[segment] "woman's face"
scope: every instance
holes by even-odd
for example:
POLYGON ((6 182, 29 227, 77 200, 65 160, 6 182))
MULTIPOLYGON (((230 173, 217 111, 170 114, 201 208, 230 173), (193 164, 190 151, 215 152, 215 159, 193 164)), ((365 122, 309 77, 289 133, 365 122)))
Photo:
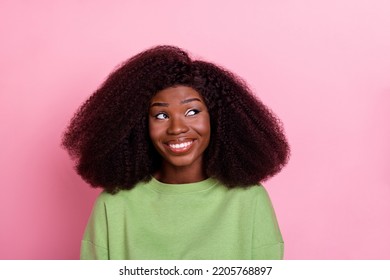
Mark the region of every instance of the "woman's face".
POLYGON ((210 120, 208 111, 205 102, 199 93, 190 87, 184 86, 175 86, 163 90, 157 93, 151 100, 149 110, 149 135, 154 146, 163 159, 163 164, 174 168, 181 167, 193 167, 197 170, 202 169, 204 151, 208 147, 210 139, 210 120))

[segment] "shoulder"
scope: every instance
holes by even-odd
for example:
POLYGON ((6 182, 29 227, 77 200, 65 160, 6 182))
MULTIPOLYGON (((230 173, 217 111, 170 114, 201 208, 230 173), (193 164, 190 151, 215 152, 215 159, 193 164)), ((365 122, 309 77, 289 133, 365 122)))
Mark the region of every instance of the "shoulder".
POLYGON ((109 202, 113 201, 117 200, 117 196, 115 194, 111 194, 105 191, 102 191, 97 197, 95 201, 95 207, 98 206, 102 206, 106 204, 107 203, 111 203, 109 202))
POLYGON ((263 185, 259 184, 243 187, 239 187, 229 188, 221 183, 216 188, 217 195, 224 197, 230 201, 236 201, 242 205, 250 205, 254 206, 258 204, 269 204, 269 197, 267 192, 263 185))
POLYGON ((242 188, 236 188, 230 189, 231 195, 240 198, 238 199, 242 201, 242 203, 249 203, 258 210, 261 211, 268 211, 273 209, 273 206, 269 195, 266 189, 263 185, 259 184, 255 185, 253 185, 248 187, 242 188))
POLYGON ((231 189, 229 189, 229 192, 231 192, 237 195, 252 197, 257 198, 261 198, 263 199, 268 198, 268 194, 266 190, 263 185, 259 184, 255 185, 253 185, 245 187, 238 187, 231 189))
POLYGON ((255 187, 250 187, 254 190, 252 190, 252 194, 255 199, 258 208, 259 207, 265 209, 273 209, 272 203, 269 195, 265 187, 261 185, 259 185, 255 187))
POLYGON ((260 184, 255 186, 250 187, 251 191, 251 193, 258 201, 262 202, 266 202, 270 201, 270 198, 268 193, 266 189, 263 185, 260 184))
POLYGON ((95 201, 95 207, 112 206, 119 206, 126 203, 130 200, 136 200, 140 199, 145 191, 145 188, 142 186, 148 183, 140 182, 139 183, 135 185, 132 189, 128 190, 121 190, 118 192, 114 194, 109 193, 105 191, 102 191, 97 197, 95 201))
POLYGON ((262 184, 257 184, 259 185, 253 185, 246 188, 245 188, 247 191, 253 195, 264 196, 268 196, 268 194, 265 188, 262 184))

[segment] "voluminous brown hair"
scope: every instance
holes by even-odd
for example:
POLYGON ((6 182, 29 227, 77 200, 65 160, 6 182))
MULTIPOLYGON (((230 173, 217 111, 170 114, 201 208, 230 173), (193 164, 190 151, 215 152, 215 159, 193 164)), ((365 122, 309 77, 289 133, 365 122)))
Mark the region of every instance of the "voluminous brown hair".
POLYGON ((123 189, 129 189, 139 182, 150 180, 152 175, 160 166, 161 158, 152 145, 148 133, 148 120, 149 102, 156 93, 166 88, 179 85, 192 87, 203 96, 209 111, 211 126, 211 140, 204 156, 205 169, 208 176, 216 178, 228 187, 243 187, 256 184, 278 173, 287 162, 290 150, 280 122, 276 116, 260 101, 254 95, 242 79, 225 69, 212 63, 198 60, 192 60, 184 50, 171 46, 158 46, 140 53, 126 61, 108 77, 106 81, 101 85, 77 111, 64 134, 62 144, 76 161, 76 170, 83 179, 94 187, 101 187, 111 194, 123 189))

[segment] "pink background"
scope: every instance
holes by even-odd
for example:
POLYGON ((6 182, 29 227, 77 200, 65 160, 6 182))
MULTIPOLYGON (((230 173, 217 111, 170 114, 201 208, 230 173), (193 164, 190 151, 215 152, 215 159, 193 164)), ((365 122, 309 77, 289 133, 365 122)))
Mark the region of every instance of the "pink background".
POLYGON ((1 184, 0 207, 0 259, 77 259, 81 237, 93 203, 98 191, 90 188, 75 173, 67 153, 59 147, 62 133, 76 109, 99 85, 117 64, 142 50, 158 44, 173 44, 187 49, 196 56, 221 64, 245 78, 260 98, 274 110, 283 121, 292 149, 292 156, 288 165, 279 175, 265 183, 274 203, 286 246, 285 259, 390 259, 390 124, 390 4, 387 0, 275 1, 199 1, 134 1, 9 1, 0 2, 0 142, 0 176, 1 184))

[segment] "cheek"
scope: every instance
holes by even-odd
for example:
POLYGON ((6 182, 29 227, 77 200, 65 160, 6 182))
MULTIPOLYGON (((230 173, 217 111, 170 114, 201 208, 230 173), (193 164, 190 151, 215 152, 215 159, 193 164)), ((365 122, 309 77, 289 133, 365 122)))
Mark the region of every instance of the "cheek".
POLYGON ((208 142, 210 137, 211 131, 210 121, 208 116, 206 116, 206 117, 202 119, 202 121, 197 124, 197 128, 196 128, 198 132, 203 138, 206 142, 206 139, 208 142))
POLYGON ((152 122, 149 121, 149 136, 152 142, 154 143, 158 140, 160 135, 161 135, 161 126, 156 125, 152 122))

